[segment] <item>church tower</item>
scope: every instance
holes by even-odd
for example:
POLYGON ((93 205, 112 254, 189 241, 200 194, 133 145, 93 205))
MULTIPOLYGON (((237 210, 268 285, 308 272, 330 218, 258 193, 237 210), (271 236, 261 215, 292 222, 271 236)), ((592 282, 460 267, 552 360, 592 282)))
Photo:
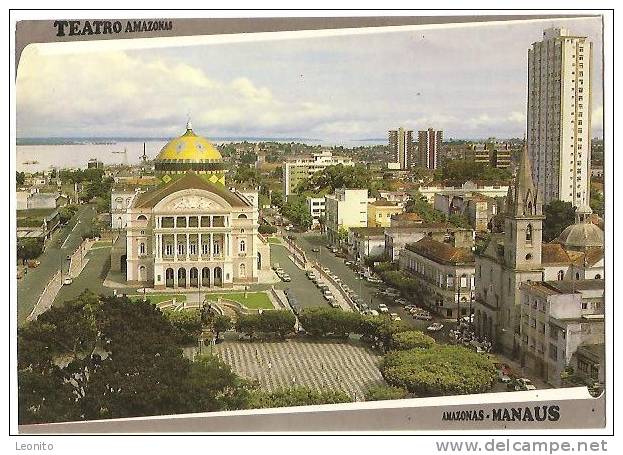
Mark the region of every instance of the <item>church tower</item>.
POLYGON ((509 188, 506 205, 505 232, 505 249, 504 259, 507 267, 514 270, 523 271, 535 270, 541 267, 542 231, 542 226, 544 217, 541 197, 538 190, 533 181, 530 161, 528 156, 527 147, 524 145, 520 162, 514 182, 509 188))

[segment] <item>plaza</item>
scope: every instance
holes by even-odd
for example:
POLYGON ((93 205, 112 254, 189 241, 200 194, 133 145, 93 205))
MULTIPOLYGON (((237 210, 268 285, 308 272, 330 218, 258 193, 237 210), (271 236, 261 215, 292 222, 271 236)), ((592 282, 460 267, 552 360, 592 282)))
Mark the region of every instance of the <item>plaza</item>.
POLYGON ((306 387, 319 390, 342 390, 357 400, 363 400, 366 391, 373 387, 385 384, 378 367, 381 357, 362 344, 351 342, 346 343, 314 340, 291 339, 287 341, 265 342, 252 342, 226 341, 213 347, 213 354, 217 355, 239 375, 250 380, 257 380, 261 389, 271 391, 295 387, 306 387))

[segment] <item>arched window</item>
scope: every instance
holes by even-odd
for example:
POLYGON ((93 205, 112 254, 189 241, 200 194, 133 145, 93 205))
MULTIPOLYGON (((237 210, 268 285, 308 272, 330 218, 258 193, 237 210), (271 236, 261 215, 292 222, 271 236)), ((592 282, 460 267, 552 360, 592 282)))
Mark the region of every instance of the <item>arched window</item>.
POLYGON ((528 224, 526 228, 526 231, 525 236, 526 242, 532 242, 532 228, 531 224, 528 224))
POLYGON ((238 219, 247 219, 247 216, 244 214, 240 214, 238 217, 238 219))
POLYGON ((558 273, 557 277, 559 281, 564 279, 564 271, 562 270, 561 269, 558 273))
POLYGON ((244 264, 240 264, 239 269, 239 276, 242 278, 246 277, 246 265, 244 264))
POLYGON ((137 218, 138 221, 147 221, 147 217, 144 215, 139 215, 137 218))
POLYGON ((526 260, 531 260, 533 256, 531 255, 533 254, 528 253, 525 257, 526 260))
POLYGON ((239 245, 239 251, 242 252, 246 252, 246 244, 245 240, 240 240, 239 245))
POLYGON ((142 255, 144 255, 146 250, 145 243, 143 242, 141 242, 139 246, 139 253, 142 255))
POLYGON ((580 275, 579 272, 576 272, 575 279, 578 280, 580 279, 580 275))

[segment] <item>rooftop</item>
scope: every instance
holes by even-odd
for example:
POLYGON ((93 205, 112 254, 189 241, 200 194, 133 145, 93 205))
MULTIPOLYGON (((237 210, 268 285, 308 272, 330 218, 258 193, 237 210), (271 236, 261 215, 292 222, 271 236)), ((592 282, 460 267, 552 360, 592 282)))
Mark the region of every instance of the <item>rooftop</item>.
POLYGON ((384 233, 386 228, 380 227, 353 227, 349 229, 352 231, 355 236, 360 237, 366 238, 375 237, 384 238, 384 233))
POLYGON ((548 295, 557 295, 579 293, 582 291, 595 290, 604 290, 604 279, 592 279, 590 280, 566 280, 524 283, 521 285, 541 292, 548 295))
POLYGON ((247 207, 249 204, 236 194, 228 190, 222 185, 211 183, 203 176, 192 172, 188 172, 166 184, 148 191, 139 195, 136 200, 134 207, 139 208, 152 208, 161 200, 165 197, 178 191, 189 189, 201 189, 218 195, 234 207, 247 207))
POLYGON ((472 264, 475 262, 473 252, 468 248, 458 248, 446 243, 440 242, 426 236, 414 243, 407 244, 405 248, 408 250, 439 263, 460 264, 472 264))

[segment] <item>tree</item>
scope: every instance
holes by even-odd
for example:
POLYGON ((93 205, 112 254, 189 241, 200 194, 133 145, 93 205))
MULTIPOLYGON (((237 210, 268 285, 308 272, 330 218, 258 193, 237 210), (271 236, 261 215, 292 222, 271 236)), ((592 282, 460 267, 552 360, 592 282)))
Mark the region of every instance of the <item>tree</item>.
POLYGON ((288 310, 264 310, 258 317, 258 327, 260 331, 274 335, 275 335, 284 340, 286 336, 294 331, 294 327, 296 322, 296 318, 292 312, 288 310))
POLYGON ((213 319, 213 323, 212 330, 214 331, 216 339, 219 339, 221 333, 231 329, 232 325, 232 322, 230 317, 226 315, 218 315, 213 319))
POLYGON ((418 348, 425 349, 432 347, 435 343, 434 339, 420 331, 411 330, 392 334, 391 347, 397 350, 406 350, 418 348))
POLYGON ((24 238, 18 239, 17 248, 17 257, 24 262, 28 260, 37 258, 43 251, 43 240, 38 238, 24 238))
POLYGON ((404 388, 389 386, 376 386, 367 390, 365 394, 365 401, 375 401, 386 400, 403 399, 407 397, 407 392, 404 388))
POLYGON ((435 171, 435 179, 443 181, 453 181, 463 183, 468 180, 502 181, 506 181, 510 180, 511 176, 510 172, 506 169, 500 169, 470 160, 446 160, 442 166, 435 171))
POLYGON ((259 319, 256 314, 239 314, 234 326, 236 331, 237 332, 242 333, 248 335, 250 339, 253 339, 256 333, 260 331, 259 328, 259 319))
POLYGON ((249 384, 233 373, 230 368, 215 358, 200 359, 195 364, 183 356, 176 329, 158 308, 149 302, 140 300, 133 302, 124 297, 99 297, 87 291, 75 299, 53 307, 41 315, 37 320, 28 322, 18 330, 18 354, 19 420, 21 424, 73 420, 100 419, 246 408, 249 384))
POLYGON ((177 311, 171 310, 164 311, 164 314, 167 318, 174 328, 177 344, 182 345, 195 345, 200 334, 201 334, 202 326, 201 316, 199 310, 194 309, 177 311))
POLYGON ((307 308, 302 310, 299 316, 299 321, 306 332, 312 336, 322 337, 327 336, 332 336, 346 338, 349 334, 358 332, 361 324, 361 317, 358 313, 350 312, 346 312, 340 309, 320 307, 307 308))
POLYGON ((590 203, 589 201, 590 206, 594 213, 598 215, 603 218, 605 210, 605 201, 603 193, 597 189, 591 186, 590 199, 590 203))
POLYGON ((424 222, 441 222, 446 221, 446 217, 444 213, 438 210, 434 209, 432 205, 427 202, 427 199, 418 192, 415 192, 405 206, 405 211, 411 213, 417 213, 421 217, 424 222))
POLYGON ((571 203, 559 200, 555 200, 550 203, 545 205, 543 208, 545 219, 543 223, 543 242, 550 242, 560 235, 561 232, 568 226, 574 223, 575 219, 575 211, 571 203))
POLYGON ((300 182, 295 189, 295 193, 299 194, 304 192, 321 193, 325 194, 332 193, 338 188, 348 188, 355 189, 359 188, 372 189, 370 173, 366 167, 361 165, 350 166, 338 165, 329 166, 321 170, 314 173, 311 177, 300 182))
POLYGON ((435 345, 428 349, 414 349, 403 351, 392 351, 384 357, 380 368, 383 376, 390 385, 403 388, 419 396, 430 396, 484 393, 490 389, 496 378, 496 371, 492 361, 488 356, 480 354, 460 346, 435 345))
POLYGON ((271 205, 277 207, 281 208, 282 207, 284 203, 284 199, 283 194, 281 191, 273 191, 271 194, 271 205))
POLYGON ((281 208, 281 211, 283 215, 297 225, 306 230, 310 228, 313 220, 306 203, 305 198, 299 195, 290 195, 281 208))
POLYGON ((16 172, 16 184, 19 185, 23 185, 25 180, 25 173, 23 172, 16 172))
POLYGON ((283 389, 271 392, 261 391, 257 391, 251 394, 249 403, 249 407, 254 409, 259 408, 268 408, 313 405, 340 403, 344 403, 353 401, 351 397, 343 391, 335 390, 328 390, 318 391, 303 387, 297 387, 289 389, 283 389))
POLYGON ((392 338, 394 334, 412 330, 412 328, 403 321, 394 321, 387 315, 382 315, 378 316, 362 316, 358 332, 361 334, 364 341, 368 341, 380 347, 385 350, 391 346, 392 338))
POLYGON ((59 220, 61 224, 65 224, 74 216, 77 211, 77 206, 73 205, 67 205, 69 206, 62 207, 58 209, 59 216, 59 220))
POLYGON ((471 225, 467 217, 463 214, 451 214, 450 216, 449 214, 447 221, 457 227, 462 228, 471 229, 471 225))

